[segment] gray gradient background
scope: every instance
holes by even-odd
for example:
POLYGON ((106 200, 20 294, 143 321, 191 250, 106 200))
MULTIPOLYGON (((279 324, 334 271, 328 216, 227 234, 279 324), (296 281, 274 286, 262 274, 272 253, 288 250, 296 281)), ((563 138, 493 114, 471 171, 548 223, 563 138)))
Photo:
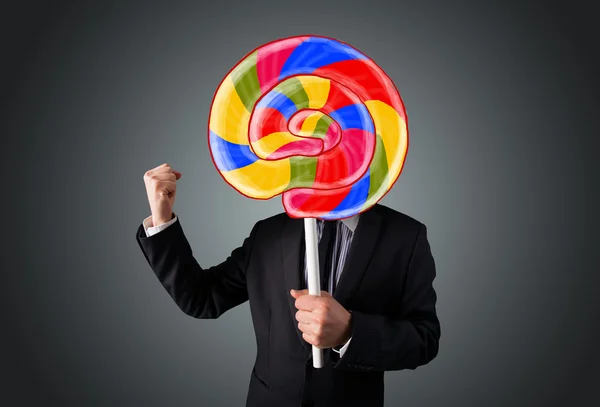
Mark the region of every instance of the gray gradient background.
POLYGON ((211 98, 223 76, 247 51, 276 38, 307 33, 333 36, 353 45, 374 59, 397 84, 407 108, 411 141, 404 172, 382 203, 426 223, 437 266, 438 311, 442 326, 439 356, 431 363, 414 371, 386 372, 386 406, 580 406, 600 401, 596 388, 600 382, 597 182, 598 46, 591 7, 575 2, 535 5, 531 2, 380 2, 348 1, 341 7, 329 2, 237 1, 151 5, 25 3, 2 12, 2 183, 2 311, 0 403, 7 406, 243 406, 256 350, 248 303, 213 321, 195 320, 181 313, 159 283, 134 240, 137 226, 149 213, 142 177, 144 171, 166 161, 183 173, 175 208, 202 267, 220 263, 243 239, 256 221, 281 211, 280 199, 263 202, 245 199, 222 181, 210 160, 205 134, 211 98))

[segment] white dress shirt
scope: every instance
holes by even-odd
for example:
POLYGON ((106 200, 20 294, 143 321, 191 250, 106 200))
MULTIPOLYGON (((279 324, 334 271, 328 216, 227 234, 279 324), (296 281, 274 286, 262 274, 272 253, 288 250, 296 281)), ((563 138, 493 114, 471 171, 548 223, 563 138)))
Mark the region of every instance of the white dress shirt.
MULTIPOLYGON (((177 221, 177 217, 175 214, 170 221, 153 227, 152 216, 148 216, 143 222, 144 229, 147 237, 150 237, 169 227, 171 225, 177 221)), ((358 224, 360 214, 348 218, 340 220, 349 230, 350 241, 354 232, 358 224)), ((340 354, 340 358, 342 358, 349 345, 352 338, 349 338, 348 340, 340 349, 332 348, 332 350, 340 354)), ((343 268, 343 264, 348 250, 343 249, 341 255, 342 266, 340 270, 343 268)), ((339 279, 339 273, 333 278, 339 279)), ((349 247, 349 243, 346 247, 349 247)))

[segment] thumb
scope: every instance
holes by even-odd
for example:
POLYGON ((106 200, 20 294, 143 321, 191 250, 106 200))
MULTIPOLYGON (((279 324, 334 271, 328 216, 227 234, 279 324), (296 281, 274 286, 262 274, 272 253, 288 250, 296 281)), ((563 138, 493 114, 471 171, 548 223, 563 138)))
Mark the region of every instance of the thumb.
POLYGON ((291 296, 296 299, 301 296, 303 295, 307 295, 308 294, 308 290, 307 289, 301 290, 297 290, 291 289, 290 292, 291 296))
POLYGON ((182 173, 178 171, 175 171, 174 169, 173 173, 175 174, 176 178, 176 180, 178 180, 182 177, 182 173))
POLYGON ((328 291, 322 290, 320 291, 321 295, 321 296, 326 297, 332 297, 330 293, 328 291))

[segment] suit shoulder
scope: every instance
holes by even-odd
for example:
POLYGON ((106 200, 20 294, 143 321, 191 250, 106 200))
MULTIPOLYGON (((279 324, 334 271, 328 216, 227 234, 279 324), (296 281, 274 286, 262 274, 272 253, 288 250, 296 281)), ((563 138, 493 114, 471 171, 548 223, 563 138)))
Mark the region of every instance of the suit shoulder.
POLYGON ((383 205, 378 204, 374 207, 383 218, 385 222, 391 223, 406 229, 413 229, 418 230, 425 226, 423 223, 412 217, 408 215, 383 205))
MULTIPOLYGON (((384 220, 384 222, 400 227, 405 230, 418 230, 425 226, 425 225, 416 219, 408 215, 388 207, 377 203, 371 210, 375 210, 384 220)), ((257 222, 268 228, 274 227, 275 228, 281 227, 287 220, 291 219, 287 213, 282 212, 263 219, 257 222)))
POLYGON ((283 212, 268 217, 260 220, 256 224, 261 223, 259 224, 264 225, 267 227, 279 225, 283 224, 290 217, 284 212, 283 212))

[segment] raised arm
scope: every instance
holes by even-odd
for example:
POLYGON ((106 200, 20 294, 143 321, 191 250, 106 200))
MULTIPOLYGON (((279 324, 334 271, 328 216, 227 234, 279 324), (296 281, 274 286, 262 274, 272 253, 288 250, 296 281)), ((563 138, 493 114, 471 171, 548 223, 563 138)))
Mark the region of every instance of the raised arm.
POLYGON ((142 224, 138 229, 136 238, 149 264, 163 286, 181 310, 192 317, 199 318, 216 318, 233 307, 245 302, 248 298, 246 284, 246 272, 257 228, 260 222, 256 224, 241 246, 232 251, 231 255, 219 265, 203 270, 193 255, 192 250, 184 234, 179 218, 168 228, 147 238, 142 224))
POLYGON ((249 236, 240 247, 236 248, 226 260, 219 265, 203 270, 195 259, 191 248, 185 236, 179 218, 174 217, 173 208, 176 192, 176 181, 180 179, 182 174, 174 170, 167 164, 163 164, 143 174, 152 215, 148 226, 163 229, 147 235, 145 225, 141 224, 137 230, 136 239, 150 266, 163 286, 182 311, 195 318, 217 318, 231 308, 244 302, 248 299, 246 284, 246 273, 256 231, 260 222, 255 225, 249 236))

